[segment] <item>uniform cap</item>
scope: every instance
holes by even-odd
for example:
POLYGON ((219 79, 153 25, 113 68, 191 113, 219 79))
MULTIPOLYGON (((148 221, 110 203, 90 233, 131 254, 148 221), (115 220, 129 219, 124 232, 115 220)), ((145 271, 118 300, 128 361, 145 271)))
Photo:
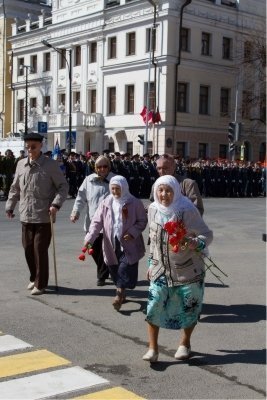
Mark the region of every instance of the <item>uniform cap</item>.
POLYGON ((43 140, 43 136, 38 133, 36 133, 32 132, 32 133, 25 134, 24 139, 24 141, 29 141, 27 140, 36 141, 42 142, 43 140))

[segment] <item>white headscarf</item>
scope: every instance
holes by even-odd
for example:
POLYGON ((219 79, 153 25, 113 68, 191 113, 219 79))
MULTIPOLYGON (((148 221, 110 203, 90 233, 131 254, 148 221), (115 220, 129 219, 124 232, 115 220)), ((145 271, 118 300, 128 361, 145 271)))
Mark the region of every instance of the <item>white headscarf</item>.
POLYGON ((112 177, 109 184, 110 190, 111 193, 111 185, 116 185, 120 187, 121 189, 121 197, 119 198, 115 198, 113 195, 113 201, 117 202, 122 205, 126 203, 126 201, 132 197, 133 197, 130 193, 128 183, 125 177, 119 175, 115 175, 117 176, 112 177))
POLYGON ((170 175, 164 175, 156 180, 154 187, 154 203, 152 203, 151 207, 158 209, 163 215, 169 219, 174 217, 179 213, 187 209, 191 209, 195 207, 191 201, 186 197, 182 195, 180 185, 176 179, 176 178, 170 175), (173 191, 174 195, 172 203, 166 207, 160 203, 157 194, 157 190, 160 185, 168 185, 173 191))
POLYGON ((122 235, 122 228, 123 224, 122 217, 122 210, 123 206, 132 196, 129 191, 129 187, 127 181, 123 176, 117 175, 113 177, 112 177, 109 184, 110 191, 111 193, 111 187, 112 185, 116 185, 120 187, 121 189, 121 194, 120 198, 116 198, 111 194, 111 195, 113 199, 112 203, 113 219, 113 235, 112 233, 114 243, 115 245, 115 240, 116 236, 119 240, 120 239, 122 235))

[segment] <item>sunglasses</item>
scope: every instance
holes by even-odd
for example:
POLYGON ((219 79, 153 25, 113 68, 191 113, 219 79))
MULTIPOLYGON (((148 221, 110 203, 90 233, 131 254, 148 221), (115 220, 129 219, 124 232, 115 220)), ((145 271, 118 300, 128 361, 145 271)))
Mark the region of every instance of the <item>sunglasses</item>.
POLYGON ((101 169, 102 168, 106 169, 109 167, 106 165, 99 165, 95 168, 101 169))

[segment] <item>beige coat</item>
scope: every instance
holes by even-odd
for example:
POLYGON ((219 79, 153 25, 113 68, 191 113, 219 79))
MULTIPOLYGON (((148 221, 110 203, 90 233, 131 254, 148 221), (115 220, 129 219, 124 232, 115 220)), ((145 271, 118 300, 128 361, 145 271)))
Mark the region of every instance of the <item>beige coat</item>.
POLYGON ((18 162, 13 182, 11 186, 6 204, 6 211, 14 210, 17 202, 19 202, 20 221, 26 223, 49 223, 50 219, 48 211, 50 206, 52 204, 60 208, 67 197, 68 191, 68 184, 59 166, 58 162, 42 155, 30 165, 27 157, 18 162))
MULTIPOLYGON (((181 250, 177 253, 174 253, 171 249, 168 243, 168 234, 157 221, 158 221, 157 215, 158 211, 154 208, 150 206, 148 212, 149 231, 150 243, 150 278, 152 282, 162 275, 165 275, 167 280, 168 286, 176 286, 191 283, 203 279, 204 273, 204 263, 201 254, 188 248, 181 250)), ((213 234, 204 221, 195 207, 193 207, 176 216, 183 221, 187 231, 187 236, 195 236, 204 241, 207 247, 212 242, 213 234)))

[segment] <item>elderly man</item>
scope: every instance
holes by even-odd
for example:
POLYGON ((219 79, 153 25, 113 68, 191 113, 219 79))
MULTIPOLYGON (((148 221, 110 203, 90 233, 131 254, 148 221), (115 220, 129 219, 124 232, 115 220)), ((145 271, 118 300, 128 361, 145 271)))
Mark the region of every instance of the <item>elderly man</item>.
MULTIPOLYGON (((157 159, 156 164, 156 168, 159 176, 168 175, 173 175, 178 181, 180 183, 182 194, 190 199, 199 211, 202 217, 204 212, 204 208, 202 198, 197 184, 195 181, 188 178, 184 178, 178 175, 175 175, 176 164, 173 156, 168 154, 164 154, 157 159)), ((149 196, 150 201, 154 201, 153 192, 153 186, 151 191, 150 198, 149 196)))
POLYGON ((27 289, 30 290, 32 295, 39 295, 43 294, 48 284, 49 272, 49 265, 48 250, 51 239, 51 218, 55 222, 56 212, 60 209, 68 194, 68 184, 57 162, 43 155, 41 151, 42 146, 43 136, 37 133, 29 133, 24 139, 28 153, 28 157, 22 159, 18 162, 13 182, 11 186, 6 204, 6 213, 8 218, 14 218, 13 212, 18 201, 19 203, 20 220, 22 224, 22 242, 25 252, 25 256, 30 272, 30 280, 27 289))

